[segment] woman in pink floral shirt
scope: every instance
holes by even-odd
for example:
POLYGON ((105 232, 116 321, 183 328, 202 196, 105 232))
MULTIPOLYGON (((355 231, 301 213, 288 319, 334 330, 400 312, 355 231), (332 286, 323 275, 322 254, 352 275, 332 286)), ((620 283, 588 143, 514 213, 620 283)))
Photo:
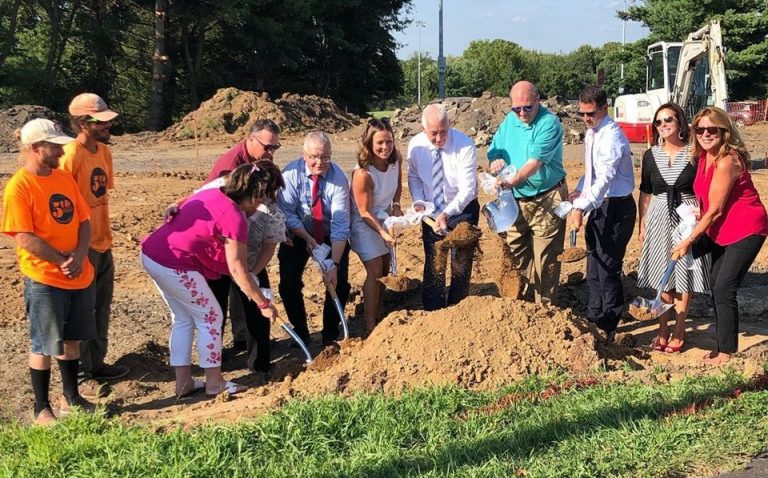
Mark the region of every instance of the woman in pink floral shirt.
POLYGON ((216 279, 223 275, 230 275, 249 300, 255 303, 264 317, 272 321, 278 316, 273 304, 263 294, 248 272, 246 245, 248 238, 248 223, 246 217, 254 213, 266 198, 275 195, 270 189, 272 172, 249 165, 242 165, 232 172, 223 187, 201 191, 189 197, 171 219, 142 241, 142 263, 171 310, 170 362, 176 372, 176 394, 181 396, 204 387, 209 395, 215 395, 225 391, 231 394, 243 391, 245 387, 225 380, 221 372, 221 337, 222 311, 205 280, 216 279), (191 358, 194 331, 198 332, 197 344, 200 367, 205 370, 206 384, 193 380, 191 372, 191 358))

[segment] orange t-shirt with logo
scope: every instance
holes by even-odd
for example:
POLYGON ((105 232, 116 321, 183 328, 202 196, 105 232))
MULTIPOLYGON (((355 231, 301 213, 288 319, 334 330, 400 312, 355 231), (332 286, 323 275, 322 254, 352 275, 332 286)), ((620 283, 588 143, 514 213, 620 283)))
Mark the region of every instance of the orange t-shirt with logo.
POLYGON ((64 154, 60 159, 60 169, 70 172, 74 178, 83 196, 91 209, 91 235, 90 248, 100 252, 105 252, 111 248, 113 240, 109 216, 109 189, 114 189, 113 168, 113 161, 111 151, 105 144, 99 143, 96 153, 92 153, 77 140, 64 145, 64 154))
MULTIPOLYGON (((22 168, 8 181, 3 194, 3 205, 2 232, 11 236, 21 233, 32 233, 56 250, 65 253, 73 252, 77 247, 80 224, 90 218, 90 211, 71 175, 64 171, 52 170, 50 176, 38 176, 22 168)), ((94 277, 94 269, 86 257, 84 261, 82 273, 74 279, 67 278, 57 265, 40 258, 23 248, 17 247, 17 254, 21 271, 24 275, 37 282, 63 289, 74 290, 88 288, 94 277)))

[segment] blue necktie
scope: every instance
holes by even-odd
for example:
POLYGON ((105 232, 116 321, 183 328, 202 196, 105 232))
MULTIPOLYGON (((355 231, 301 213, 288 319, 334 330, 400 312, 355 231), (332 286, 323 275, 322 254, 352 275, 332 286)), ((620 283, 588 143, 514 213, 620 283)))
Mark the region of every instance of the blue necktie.
POLYGON ((445 206, 444 189, 444 174, 441 154, 441 150, 438 148, 433 151, 432 173, 433 183, 433 200, 435 207, 435 213, 441 213, 445 206))

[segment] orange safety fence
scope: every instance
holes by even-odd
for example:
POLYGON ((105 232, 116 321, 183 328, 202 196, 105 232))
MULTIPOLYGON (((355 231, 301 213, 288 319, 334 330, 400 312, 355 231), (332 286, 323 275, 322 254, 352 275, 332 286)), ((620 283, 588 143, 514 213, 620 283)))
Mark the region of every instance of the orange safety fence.
POLYGON ((755 100, 732 102, 727 102, 727 111, 732 120, 739 126, 747 126, 752 125, 758 122, 762 122, 767 120, 768 112, 768 99, 755 100))

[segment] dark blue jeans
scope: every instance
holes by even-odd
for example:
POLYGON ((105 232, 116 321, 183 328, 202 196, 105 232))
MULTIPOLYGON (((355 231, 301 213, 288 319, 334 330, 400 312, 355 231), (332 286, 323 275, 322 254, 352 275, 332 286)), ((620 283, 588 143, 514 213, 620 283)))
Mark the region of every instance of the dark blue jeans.
POLYGON ((624 294, 621 274, 627 245, 633 233, 637 209, 632 195, 621 198, 609 198, 600 207, 591 212, 585 229, 586 243, 590 252, 587 258, 587 282, 589 290, 589 300, 587 314, 589 320, 605 331, 612 331, 616 329, 624 306, 624 294))
MULTIPOLYGON (((425 257, 422 293, 422 303, 425 310, 437 310, 457 303, 469 295, 469 291, 474 250, 453 248, 450 254, 451 282, 446 298, 445 273, 440 273, 436 270, 435 263, 436 252, 435 243, 443 238, 436 234, 431 227, 422 222, 422 235, 425 257)), ((468 222, 476 226, 479 220, 479 202, 475 199, 467 205, 461 213, 448 219, 448 227, 451 231, 462 222, 468 222)))

